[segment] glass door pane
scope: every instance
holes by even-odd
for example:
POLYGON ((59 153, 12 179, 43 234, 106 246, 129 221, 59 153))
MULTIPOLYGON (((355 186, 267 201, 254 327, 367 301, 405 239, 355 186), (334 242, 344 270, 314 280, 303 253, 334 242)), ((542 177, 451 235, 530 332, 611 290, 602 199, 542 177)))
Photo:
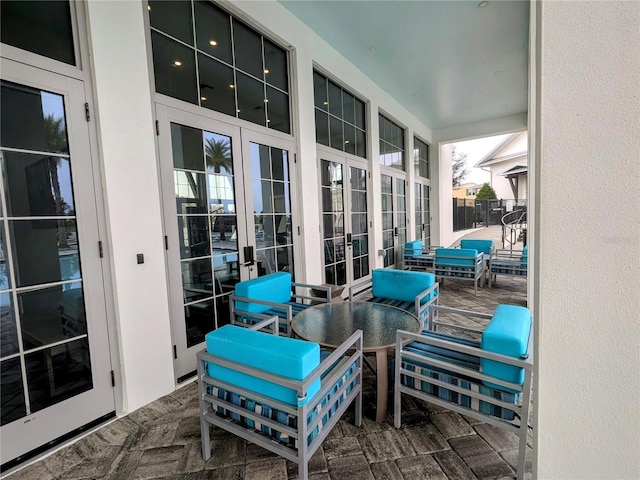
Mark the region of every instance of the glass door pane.
POLYGON ((325 282, 329 284, 342 285, 347 284, 346 265, 346 254, 345 249, 346 243, 345 212, 343 172, 343 164, 326 160, 321 160, 321 184, 323 231, 325 275, 325 282))
POLYGON ((416 239, 423 241, 423 245, 427 247, 431 245, 430 238, 430 217, 429 194, 429 186, 418 181, 415 185, 415 217, 416 239))
POLYGON ((393 177, 382 174, 381 179, 382 211, 382 222, 383 244, 383 248, 385 252, 384 261, 384 268, 394 264, 394 250, 395 246, 394 239, 394 223, 393 219, 394 213, 393 177))
POLYGON ((250 141, 249 146, 249 159, 251 175, 251 183, 252 211, 251 215, 247 215, 247 219, 253 219, 253 230, 250 226, 247 231, 253 231, 255 235, 255 254, 257 269, 257 277, 278 271, 286 271, 294 275, 292 220, 292 213, 290 193, 291 189, 289 155, 288 150, 250 141))
MULTIPOLYGON (((398 239, 397 243, 399 247, 404 245, 407 240, 407 223, 406 200, 406 183, 404 179, 400 178, 396 178, 396 217, 397 235, 398 239)), ((396 252, 399 260, 400 257, 400 252, 396 252)))
POLYGON ((351 215, 351 225, 352 239, 351 252, 353 269, 351 273, 351 282, 369 275, 369 247, 367 192, 367 170, 355 167, 349 167, 350 179, 351 201, 350 205, 351 215))

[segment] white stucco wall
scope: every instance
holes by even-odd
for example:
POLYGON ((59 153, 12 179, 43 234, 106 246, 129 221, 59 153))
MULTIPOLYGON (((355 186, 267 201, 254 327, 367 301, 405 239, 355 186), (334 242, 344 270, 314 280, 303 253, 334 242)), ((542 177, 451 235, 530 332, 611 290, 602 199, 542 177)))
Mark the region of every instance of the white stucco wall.
POLYGON ((535 155, 540 223, 534 242, 537 247, 533 277, 539 302, 534 306, 538 329, 534 401, 536 406, 535 431, 538 479, 638 479, 640 474, 640 282, 638 252, 640 241, 640 101, 640 2, 546 2, 538 5, 538 66, 539 150, 535 155))
MULTIPOLYGON (((497 163, 491 165, 491 176, 490 183, 496 194, 497 198, 502 199, 514 199, 514 194, 511 188, 509 180, 500 174, 518 165, 527 165, 527 156, 522 156, 515 159, 497 163)), ((521 195, 517 198, 521 199, 526 198, 526 185, 519 184, 519 191, 522 195, 524 189, 525 196, 521 195)))
POLYGON ((117 407, 125 412, 132 411, 172 391, 174 387, 170 327, 159 188, 156 158, 154 128, 142 6, 141 2, 116 1, 112 2, 87 2, 91 57, 95 88, 94 93, 108 228, 107 257, 112 266, 112 279, 115 307, 115 323, 119 344, 111 347, 119 356, 114 367, 123 390, 123 405, 117 407), (137 265, 136 253, 144 253, 145 264, 137 265))

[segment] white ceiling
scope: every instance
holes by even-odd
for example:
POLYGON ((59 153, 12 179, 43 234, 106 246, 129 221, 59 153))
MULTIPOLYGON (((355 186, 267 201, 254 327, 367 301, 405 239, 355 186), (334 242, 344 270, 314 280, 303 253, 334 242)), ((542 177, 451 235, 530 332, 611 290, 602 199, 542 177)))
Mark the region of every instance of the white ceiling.
POLYGON ((529 1, 490 1, 485 8, 477 8, 480 0, 468 1, 415 1, 385 0, 381 1, 359 0, 341 1, 331 0, 278 0, 289 10, 323 38, 352 63, 431 129, 436 129, 527 112, 528 43, 529 1))

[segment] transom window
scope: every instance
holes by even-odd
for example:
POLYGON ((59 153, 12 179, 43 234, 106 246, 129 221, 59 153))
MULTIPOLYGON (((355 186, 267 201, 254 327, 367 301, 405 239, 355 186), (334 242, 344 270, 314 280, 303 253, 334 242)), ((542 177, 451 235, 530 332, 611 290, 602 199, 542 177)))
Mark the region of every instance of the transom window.
POLYGON ((417 176, 428 179, 430 178, 429 165, 429 145, 415 137, 414 138, 414 162, 415 172, 417 176))
POLYGON ((290 105, 288 63, 287 52, 260 34, 210 2, 198 1, 149 1, 149 10, 155 79, 157 92, 279 131, 290 133, 290 105))
POLYGON ((68 1, 2 1, 0 19, 1 42, 33 53, 72 65, 76 64, 70 6, 68 1))
POLYGON ((379 132, 380 138, 379 142, 380 151, 379 156, 381 165, 394 168, 405 171, 405 148, 404 129, 383 115, 379 113, 379 132))
POLYGON ((366 159, 366 140, 365 103, 318 72, 314 70, 314 90, 315 108, 316 142, 366 159))

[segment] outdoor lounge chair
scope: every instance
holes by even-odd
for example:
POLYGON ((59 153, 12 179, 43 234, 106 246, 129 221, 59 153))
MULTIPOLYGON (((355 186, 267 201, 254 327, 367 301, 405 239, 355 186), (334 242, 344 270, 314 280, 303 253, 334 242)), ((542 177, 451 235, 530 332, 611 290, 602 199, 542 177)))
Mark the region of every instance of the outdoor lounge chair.
POLYGON ((498 305, 493 315, 479 313, 439 306, 431 307, 439 314, 451 313, 471 318, 490 319, 489 324, 483 331, 442 322, 439 315, 435 315, 430 329, 419 334, 397 331, 396 350, 393 369, 395 390, 394 395, 394 424, 397 429, 401 426, 401 394, 409 395, 515 433, 519 436, 519 450, 517 466, 517 477, 523 479, 527 437, 533 362, 532 355, 532 319, 528 308, 509 305, 498 305))
POLYGON ((298 477, 303 480, 308 479, 308 461, 350 405, 355 403, 355 424, 360 427, 362 420, 362 331, 358 330, 322 361, 319 344, 278 335, 278 317, 273 317, 248 328, 226 325, 206 335, 207 348, 197 354, 202 452, 205 461, 212 456, 210 426, 214 425, 298 464, 298 477), (258 331, 269 324, 274 334, 258 331))
POLYGON ((264 319, 276 315, 280 320, 279 328, 281 333, 291 335, 291 322, 296 313, 314 304, 331 302, 331 286, 325 285, 316 285, 293 282, 291 274, 287 272, 275 272, 260 277, 237 283, 235 287, 235 294, 229 297, 232 323, 250 325, 264 319))

